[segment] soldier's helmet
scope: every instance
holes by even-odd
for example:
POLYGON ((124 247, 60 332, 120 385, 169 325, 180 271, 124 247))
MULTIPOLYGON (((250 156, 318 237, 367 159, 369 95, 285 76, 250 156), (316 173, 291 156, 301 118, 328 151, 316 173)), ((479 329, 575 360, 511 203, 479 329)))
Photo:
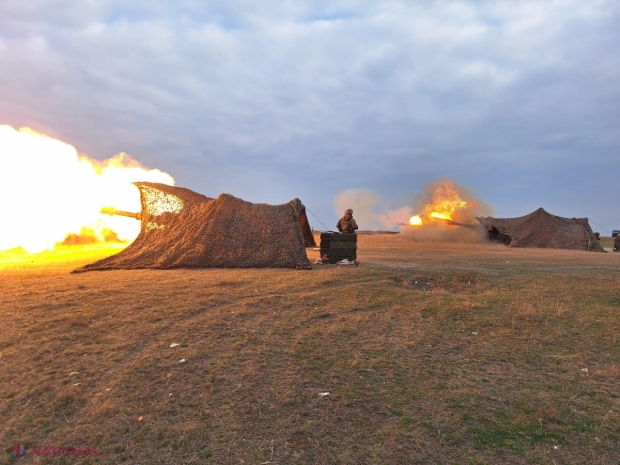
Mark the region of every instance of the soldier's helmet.
POLYGON ((351 215, 353 214, 353 210, 351 209, 346 209, 345 211, 345 215, 351 215))

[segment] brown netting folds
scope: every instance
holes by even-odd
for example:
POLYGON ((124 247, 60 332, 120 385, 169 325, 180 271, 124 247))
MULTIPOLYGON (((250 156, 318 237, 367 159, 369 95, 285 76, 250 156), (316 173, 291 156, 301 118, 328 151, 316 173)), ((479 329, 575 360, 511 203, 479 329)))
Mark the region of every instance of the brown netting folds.
POLYGON ((490 232, 494 227, 497 233, 510 237, 510 247, 526 247, 557 248, 605 252, 594 235, 587 218, 565 218, 553 215, 540 208, 530 214, 522 217, 506 219, 498 219, 490 217, 481 217, 476 219, 490 232))
POLYGON ((97 270, 154 268, 158 269, 219 267, 228 268, 260 267, 307 269, 312 268, 305 251, 304 228, 310 230, 302 203, 297 199, 282 205, 254 204, 224 193, 214 200, 187 189, 155 183, 135 183, 140 191, 142 207, 141 216, 141 232, 131 245, 117 254, 81 268, 75 272, 97 270))

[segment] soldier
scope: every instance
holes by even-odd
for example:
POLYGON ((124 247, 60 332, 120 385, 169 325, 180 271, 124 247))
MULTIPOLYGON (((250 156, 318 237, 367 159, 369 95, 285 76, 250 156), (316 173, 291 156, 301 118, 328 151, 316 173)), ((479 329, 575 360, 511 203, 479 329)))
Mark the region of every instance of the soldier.
POLYGON ((616 252, 620 252, 620 234, 616 236, 614 243, 614 249, 612 249, 616 252))
POLYGON ((346 209, 343 217, 338 220, 337 226, 338 230, 342 233, 350 233, 348 234, 354 233, 358 228, 357 224, 353 218, 353 209, 346 209))

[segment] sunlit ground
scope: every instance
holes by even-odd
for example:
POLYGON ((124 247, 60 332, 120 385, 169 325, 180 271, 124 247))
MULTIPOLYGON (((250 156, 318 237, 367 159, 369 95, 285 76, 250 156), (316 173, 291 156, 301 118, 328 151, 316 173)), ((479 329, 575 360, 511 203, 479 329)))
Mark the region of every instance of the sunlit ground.
POLYGON ((0 269, 3 269, 17 266, 21 267, 26 266, 52 266, 55 264, 65 264, 69 262, 74 262, 93 261, 118 253, 129 245, 128 243, 105 243, 101 244, 94 244, 63 246, 58 246, 53 249, 37 253, 30 253, 21 248, 16 248, 4 251, 0 251, 0 269))
MULTIPOLYGON (((80 261, 36 262, 0 270, 0 411, 1 463, 93 464, 87 457, 34 457, 34 446, 97 447, 100 464, 373 464, 617 464, 620 456, 620 318, 620 253, 506 247, 500 244, 440 242, 425 243, 401 234, 363 234, 358 237, 359 267, 316 264, 311 272, 288 269, 230 269, 120 270, 71 274, 72 270, 112 250, 89 246, 80 261), (11 444, 24 444, 27 456, 17 461, 9 455, 11 444)), ((74 248, 53 255, 74 260, 74 248)), ((321 252, 308 248, 309 260, 318 259, 321 252)))

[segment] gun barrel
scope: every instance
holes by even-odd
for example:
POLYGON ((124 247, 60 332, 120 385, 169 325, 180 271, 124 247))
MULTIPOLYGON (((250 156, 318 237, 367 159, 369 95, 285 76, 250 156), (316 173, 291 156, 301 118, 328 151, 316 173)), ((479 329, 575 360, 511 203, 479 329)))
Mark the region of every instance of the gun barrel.
POLYGON ((141 214, 140 212, 136 213, 118 210, 115 209, 111 207, 105 207, 101 209, 101 213, 111 215, 109 216, 115 215, 128 217, 133 218, 139 220, 141 220, 141 214))
POLYGON ((472 229, 476 229, 477 227, 477 225, 462 223, 457 222, 453 221, 449 220, 451 221, 447 221, 447 224, 452 225, 454 225, 468 228, 472 229))

